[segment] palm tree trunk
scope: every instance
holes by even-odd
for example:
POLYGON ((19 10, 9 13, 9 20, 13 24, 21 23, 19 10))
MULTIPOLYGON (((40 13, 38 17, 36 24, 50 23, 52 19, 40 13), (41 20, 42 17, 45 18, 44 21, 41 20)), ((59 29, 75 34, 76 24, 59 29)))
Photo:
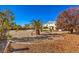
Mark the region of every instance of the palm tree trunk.
POLYGON ((40 35, 40 30, 38 29, 36 29, 36 35, 40 35))
POLYGON ((73 29, 71 29, 70 31, 71 35, 73 33, 73 29))

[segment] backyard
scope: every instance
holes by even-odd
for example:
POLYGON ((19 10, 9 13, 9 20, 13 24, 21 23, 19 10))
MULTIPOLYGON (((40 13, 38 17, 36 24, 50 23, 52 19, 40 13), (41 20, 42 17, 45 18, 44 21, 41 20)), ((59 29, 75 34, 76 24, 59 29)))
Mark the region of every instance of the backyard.
MULTIPOLYGON (((76 7, 72 6, 73 8, 68 7, 70 6, 43 6, 41 5, 37 6, 33 5, 35 6, 30 5, 32 6, 12 6, 12 8, 8 9, 0 10, 0 53, 27 53, 25 52, 32 53, 58 53, 62 52, 60 53, 75 52, 73 53, 79 52, 79 7, 76 7), (17 11, 18 10, 20 11, 17 11)), ((5 6, 6 8, 10 6, 5 6)))
POLYGON ((26 30, 22 30, 18 31, 17 32, 15 31, 10 31, 10 32, 13 37, 12 42, 11 42, 9 47, 11 48, 8 50, 11 50, 6 52, 11 52, 15 53, 13 52, 22 53, 27 53, 25 52, 32 53, 44 53, 42 52, 46 53, 50 53, 54 52, 55 54, 55 52, 59 53, 62 52, 60 53, 67 52, 65 53, 70 52, 79 52, 79 38, 78 40, 79 36, 78 34, 66 34, 69 32, 53 32, 55 33, 47 32, 41 32, 41 35, 35 36, 36 35, 32 36, 31 36, 30 32, 32 32, 32 30, 27 31, 29 30, 24 31, 26 30), (28 34, 26 33, 29 32, 28 34))

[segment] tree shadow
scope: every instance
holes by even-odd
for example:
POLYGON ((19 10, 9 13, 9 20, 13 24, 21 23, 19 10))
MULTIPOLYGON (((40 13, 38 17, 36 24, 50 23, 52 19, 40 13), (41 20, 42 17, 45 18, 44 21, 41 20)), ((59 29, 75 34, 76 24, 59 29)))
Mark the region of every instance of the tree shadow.
POLYGON ((26 42, 37 40, 43 40, 49 37, 47 36, 38 36, 34 37, 24 37, 18 38, 16 37, 11 39, 14 41, 26 42))
POLYGON ((51 38, 49 37, 54 37, 52 39, 55 37, 60 37, 61 34, 42 34, 40 35, 28 37, 23 37, 19 38, 15 37, 11 39, 14 41, 24 42, 28 42, 38 40, 45 40, 51 38))
POLYGON ((70 34, 74 34, 79 35, 79 32, 75 32, 71 33, 67 33, 70 34))

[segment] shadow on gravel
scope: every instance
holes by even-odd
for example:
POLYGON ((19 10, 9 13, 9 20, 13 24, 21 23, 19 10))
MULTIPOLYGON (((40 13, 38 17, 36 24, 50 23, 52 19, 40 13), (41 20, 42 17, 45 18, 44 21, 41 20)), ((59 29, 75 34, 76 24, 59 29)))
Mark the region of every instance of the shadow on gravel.
POLYGON ((30 41, 39 40, 47 39, 49 37, 47 36, 39 36, 35 37, 28 37, 16 38, 16 37, 11 40, 16 41, 25 42, 26 40, 26 42, 30 41))
POLYGON ((52 37, 52 39, 55 37, 60 37, 60 34, 43 34, 36 36, 28 37, 16 38, 18 37, 12 38, 13 41, 26 42, 37 40, 45 40, 51 37, 52 37))

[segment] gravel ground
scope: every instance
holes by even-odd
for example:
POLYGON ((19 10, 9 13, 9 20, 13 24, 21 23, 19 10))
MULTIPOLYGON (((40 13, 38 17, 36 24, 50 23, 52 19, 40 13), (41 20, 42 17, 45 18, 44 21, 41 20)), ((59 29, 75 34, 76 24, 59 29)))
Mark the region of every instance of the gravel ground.
MULTIPOLYGON (((51 40, 49 41, 54 40, 64 40, 64 38, 61 33, 63 32, 55 32, 57 33, 53 32, 54 33, 48 32, 41 32, 41 35, 36 36, 34 30, 22 30, 14 31, 16 30, 12 30, 10 31, 9 32, 9 33, 12 37, 12 41, 14 41, 15 43, 11 46, 15 47, 13 46, 17 47, 21 47, 21 45, 19 46, 16 45, 16 41, 17 42, 21 42, 19 43, 25 42, 25 43, 29 42, 29 43, 41 41, 40 42, 47 40, 51 40), (58 35, 58 33, 59 33, 59 34, 58 35)), ((15 51, 18 52, 24 52, 24 50, 22 51, 17 51, 15 48, 14 53, 15 51)), ((4 48, 3 47, 4 44, 0 44, 1 47, 0 48, 1 48, 4 48)), ((32 45, 37 46, 39 45, 40 46, 38 43, 37 45, 35 44, 32 45)), ((0 50, 2 52, 4 49, 1 50, 1 49, 0 50)), ((29 52, 33 52, 31 51, 26 51, 29 52)), ((49 52, 51 51, 50 49, 49 52)), ((48 45, 50 45, 49 43, 48 45)), ((23 45, 22 44, 22 46, 23 46, 23 45)), ((28 44, 28 46, 29 46, 29 45, 28 44)), ((42 52, 43 52, 43 51, 42 50, 42 52)))
POLYGON ((13 49, 13 53, 79 53, 79 34, 65 34, 63 35, 64 39, 65 40, 59 39, 61 40, 57 39, 59 40, 41 40, 30 42, 15 42, 10 45, 15 49, 13 49))
POLYGON ((7 41, 5 40, 1 40, 0 43, 0 52, 1 54, 4 50, 7 43, 7 41))
POLYGON ((50 39, 48 40, 56 39, 54 40, 63 39, 63 37, 60 33, 59 36, 56 32, 56 34, 49 32, 41 32, 41 35, 37 35, 37 37, 35 34, 33 35, 30 34, 34 31, 32 30, 22 30, 18 31, 17 32, 15 31, 10 31, 9 34, 13 37, 12 40, 14 41, 27 42, 37 40, 43 40, 50 39))

